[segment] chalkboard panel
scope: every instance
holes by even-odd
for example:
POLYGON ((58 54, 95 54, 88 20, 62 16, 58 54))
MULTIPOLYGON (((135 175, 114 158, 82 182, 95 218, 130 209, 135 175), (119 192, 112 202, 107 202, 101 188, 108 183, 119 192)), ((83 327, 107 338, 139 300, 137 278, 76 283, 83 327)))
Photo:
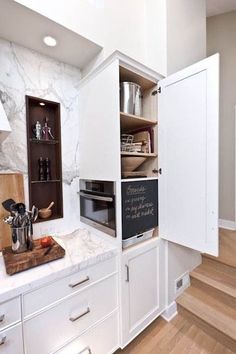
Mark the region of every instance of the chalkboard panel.
POLYGON ((122 182, 122 239, 126 239, 133 236, 143 233, 157 226, 158 226, 158 180, 141 180, 143 181, 122 182))

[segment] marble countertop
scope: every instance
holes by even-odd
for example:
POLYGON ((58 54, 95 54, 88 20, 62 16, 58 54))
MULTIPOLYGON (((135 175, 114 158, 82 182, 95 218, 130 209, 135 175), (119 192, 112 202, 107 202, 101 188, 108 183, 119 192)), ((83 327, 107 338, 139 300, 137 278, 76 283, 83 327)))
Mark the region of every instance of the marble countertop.
POLYGON ((110 258, 116 255, 118 251, 116 247, 110 242, 93 234, 86 230, 77 230, 70 234, 61 236, 55 236, 54 239, 65 249, 66 253, 64 258, 33 268, 11 276, 7 275, 5 269, 4 261, 1 252, 0 255, 0 303, 25 292, 31 290, 44 284, 85 268, 110 258))

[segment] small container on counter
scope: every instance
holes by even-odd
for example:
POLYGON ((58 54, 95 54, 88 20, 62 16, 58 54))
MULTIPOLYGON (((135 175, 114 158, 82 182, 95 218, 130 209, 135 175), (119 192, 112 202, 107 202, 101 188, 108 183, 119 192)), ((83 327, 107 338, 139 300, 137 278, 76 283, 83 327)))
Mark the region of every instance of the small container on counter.
POLYGON ((27 251, 28 232, 28 227, 12 227, 12 251, 15 253, 21 253, 27 251))

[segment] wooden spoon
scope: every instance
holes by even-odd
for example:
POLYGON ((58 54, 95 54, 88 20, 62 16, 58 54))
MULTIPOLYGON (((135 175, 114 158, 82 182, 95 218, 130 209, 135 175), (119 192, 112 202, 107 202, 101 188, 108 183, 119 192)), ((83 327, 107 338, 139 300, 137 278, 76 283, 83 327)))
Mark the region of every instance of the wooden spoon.
POLYGON ((45 210, 50 210, 54 204, 53 200, 46 209, 45 207, 45 210))

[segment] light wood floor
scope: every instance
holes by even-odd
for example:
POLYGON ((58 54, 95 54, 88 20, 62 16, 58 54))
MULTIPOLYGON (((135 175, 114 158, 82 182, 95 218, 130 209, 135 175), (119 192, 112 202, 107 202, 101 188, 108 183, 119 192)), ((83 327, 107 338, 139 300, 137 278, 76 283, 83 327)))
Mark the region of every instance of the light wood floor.
POLYGON ((168 323, 161 318, 159 318, 154 322, 131 343, 123 350, 117 351, 117 354, 193 354, 234 354, 230 350, 205 333, 194 324, 191 320, 187 320, 179 314, 172 321, 168 323))

